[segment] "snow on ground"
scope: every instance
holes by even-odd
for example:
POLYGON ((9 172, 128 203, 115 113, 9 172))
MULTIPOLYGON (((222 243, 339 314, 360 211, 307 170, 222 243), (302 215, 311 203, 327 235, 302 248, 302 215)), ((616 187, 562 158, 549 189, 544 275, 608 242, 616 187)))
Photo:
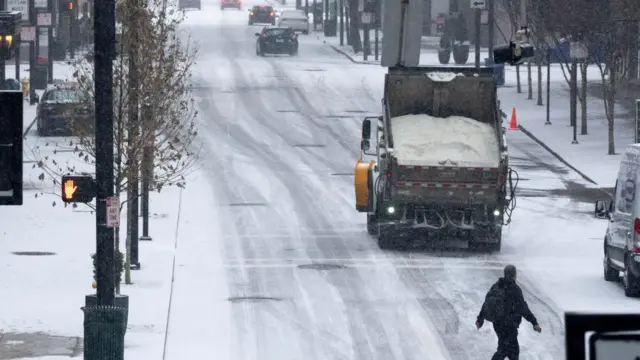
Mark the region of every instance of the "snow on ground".
POLYGON ((458 116, 452 116, 445 118, 438 118, 422 114, 408 115, 392 118, 391 124, 394 137, 394 151, 399 163, 403 165, 438 165, 444 160, 448 160, 468 166, 485 167, 497 167, 499 163, 498 145, 495 130, 492 126, 475 120, 458 116), (446 139, 442 139, 442 134, 449 134, 446 139))
MULTIPOLYGON (((80 309, 84 304, 84 296, 96 292, 90 287, 93 280, 91 254, 95 252, 95 214, 83 206, 76 209, 63 206, 58 197, 46 196, 34 197, 35 191, 26 191, 25 204, 20 207, 0 207, 0 217, 6 220, 0 236, 0 270, 3 275, 0 284, 3 300, 0 309, 0 332, 29 333, 41 332, 53 335, 83 337, 83 315, 80 309), (53 256, 19 256, 11 253, 20 251, 54 252, 53 256)), ((142 270, 132 272, 133 285, 122 285, 121 292, 130 297, 129 324, 126 337, 126 358, 137 359, 158 359, 162 356, 170 289, 176 229, 180 197, 180 189, 167 189, 160 193, 151 195, 150 235, 154 238, 152 242, 140 242, 140 258, 142 270)), ((30 347, 43 347, 43 344, 29 344, 30 347)), ((123 218, 120 230, 124 230, 125 223, 123 218)))

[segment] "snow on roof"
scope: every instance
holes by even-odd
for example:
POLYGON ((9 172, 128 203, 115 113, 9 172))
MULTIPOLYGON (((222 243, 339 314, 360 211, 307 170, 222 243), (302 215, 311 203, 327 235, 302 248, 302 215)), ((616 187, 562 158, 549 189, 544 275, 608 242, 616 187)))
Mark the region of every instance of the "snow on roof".
POLYGON ((499 145, 496 133, 492 126, 469 118, 458 116, 452 116, 445 118, 438 118, 423 114, 395 117, 391 119, 391 125, 394 144, 394 155, 400 165, 410 165, 437 166, 448 160, 461 166, 486 167, 498 167, 500 159, 499 145))

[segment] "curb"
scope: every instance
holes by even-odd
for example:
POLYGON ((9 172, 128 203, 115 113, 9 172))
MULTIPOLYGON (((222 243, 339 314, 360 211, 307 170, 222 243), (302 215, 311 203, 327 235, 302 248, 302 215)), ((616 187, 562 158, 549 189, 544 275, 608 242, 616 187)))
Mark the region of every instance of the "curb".
POLYGON ((554 151, 548 146, 538 138, 525 128, 521 125, 518 125, 518 129, 523 133, 542 147, 558 160, 578 174, 585 180, 599 187, 601 187, 595 181, 571 164, 556 152, 554 151))
POLYGON ((367 62, 355 60, 352 56, 343 50, 342 50, 336 46, 331 44, 327 44, 336 52, 342 55, 348 59, 353 63, 356 64, 369 65, 373 65, 380 66, 380 64, 378 63, 367 62))

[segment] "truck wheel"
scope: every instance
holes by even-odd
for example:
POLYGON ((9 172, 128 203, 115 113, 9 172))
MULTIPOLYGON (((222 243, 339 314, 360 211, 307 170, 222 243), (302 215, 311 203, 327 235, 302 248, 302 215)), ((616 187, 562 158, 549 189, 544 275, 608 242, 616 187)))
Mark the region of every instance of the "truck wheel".
POLYGON ((377 220, 377 216, 375 215, 367 214, 367 231, 369 235, 374 235, 378 234, 377 220))
POLYGON ((638 297, 640 294, 640 283, 638 279, 630 270, 630 263, 631 261, 627 255, 625 262, 625 269, 623 275, 623 284, 624 288, 625 296, 630 297, 638 297))
POLYGON ((620 276, 620 272, 616 269, 611 266, 611 262, 609 257, 607 253, 605 251, 604 270, 604 277, 605 281, 614 282, 614 281, 618 281, 620 276))
POLYGON ((394 227, 391 225, 382 225, 378 224, 377 226, 378 240, 378 245, 381 250, 393 249, 397 246, 395 244, 394 231, 394 227))

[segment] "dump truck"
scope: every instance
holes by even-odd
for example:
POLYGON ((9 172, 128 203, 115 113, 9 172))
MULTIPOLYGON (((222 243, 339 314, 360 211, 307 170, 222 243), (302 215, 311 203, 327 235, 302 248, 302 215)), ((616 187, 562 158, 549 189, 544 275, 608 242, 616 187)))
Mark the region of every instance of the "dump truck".
POLYGON ((505 116, 499 108, 493 68, 433 67, 391 67, 385 75, 382 116, 365 118, 362 124, 361 155, 355 165, 355 190, 357 211, 366 213, 368 233, 377 237, 379 247, 383 249, 399 249, 408 247, 415 237, 409 234, 423 233, 429 239, 446 244, 455 241, 458 247, 481 247, 489 251, 499 251, 501 246, 502 228, 509 221, 514 205, 515 192, 514 173, 509 167, 505 128, 501 125, 505 116))

